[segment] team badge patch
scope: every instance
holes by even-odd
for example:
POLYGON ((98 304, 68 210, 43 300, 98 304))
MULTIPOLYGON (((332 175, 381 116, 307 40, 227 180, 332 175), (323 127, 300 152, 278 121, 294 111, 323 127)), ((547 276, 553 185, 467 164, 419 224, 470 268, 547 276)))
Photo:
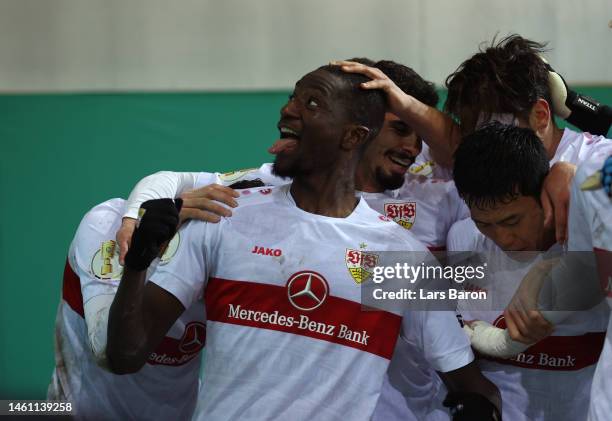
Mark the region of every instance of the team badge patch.
POLYGON ((258 169, 256 168, 248 168, 250 169, 245 169, 234 171, 228 172, 220 175, 219 177, 222 182, 230 184, 235 182, 239 180, 245 176, 246 175, 258 169))
POLYGON ((390 218, 398 224, 407 229, 411 229, 414 224, 416 216, 416 202, 398 202, 396 203, 384 203, 384 209, 385 215, 390 218))
POLYGON ((374 268, 378 262, 378 256, 379 255, 362 250, 350 249, 346 249, 345 260, 347 268, 352 278, 357 284, 361 284, 372 276, 374 268))
POLYGON ((177 232, 174 236, 170 241, 160 260, 160 264, 165 264, 169 262, 176 253, 180 244, 180 232, 177 232))
POLYGON ((92 259, 90 270, 97 278, 105 280, 120 280, 124 268, 119 263, 119 248, 116 242, 112 240, 109 240, 102 242, 100 249, 97 250, 92 259))
POLYGON ((408 172, 412 174, 417 175, 428 177, 432 175, 434 166, 435 166, 435 163, 431 161, 427 161, 422 164, 418 165, 413 164, 408 170, 408 172))

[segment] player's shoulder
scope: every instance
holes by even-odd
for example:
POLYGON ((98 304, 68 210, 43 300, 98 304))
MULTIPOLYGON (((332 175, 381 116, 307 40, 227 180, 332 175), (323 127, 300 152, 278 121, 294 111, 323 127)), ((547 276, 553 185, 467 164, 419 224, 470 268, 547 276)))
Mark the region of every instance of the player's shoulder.
POLYGON ((223 173, 201 173, 207 175, 209 178, 212 174, 215 178, 212 182, 227 186, 231 186, 241 182, 254 181, 259 180, 264 186, 274 186, 286 184, 290 182, 290 180, 278 177, 272 173, 273 164, 269 163, 265 163, 258 167, 242 169, 223 173))
POLYGON ((575 178, 577 183, 582 184, 586 179, 602 169, 605 160, 612 155, 612 140, 606 138, 605 141, 598 143, 598 145, 592 149, 588 155, 578 166, 575 178))
MULTIPOLYGON (((71 245, 70 253, 71 261, 80 267, 87 270, 91 267, 97 256, 104 248, 104 253, 108 254, 109 258, 114 259, 118 253, 118 247, 115 241, 116 233, 121 225, 122 216, 125 209, 126 201, 122 199, 111 199, 95 206, 86 213, 82 219, 77 230, 71 245)), ((97 260, 101 260, 100 255, 97 260)))
POLYGON ((117 224, 120 224, 125 208, 126 202, 124 199, 114 198, 101 203, 93 207, 86 213, 82 219, 77 232, 89 236, 105 236, 113 230, 117 224))
POLYGON ((422 190, 429 193, 434 191, 438 194, 446 194, 456 189, 452 179, 441 178, 434 176, 428 177, 407 172, 404 178, 404 182, 400 190, 409 192, 417 190, 417 191, 422 190))
POLYGON ((358 217, 351 222, 360 227, 384 238, 391 248, 398 248, 396 250, 427 251, 427 247, 410 232, 398 224, 392 219, 382 214, 371 208, 367 202, 362 198, 358 206, 358 217))
POLYGON ((552 161, 554 163, 559 161, 568 162, 576 165, 580 165, 584 162, 590 160, 590 158, 601 150, 607 149, 612 141, 602 136, 593 134, 586 132, 577 132, 565 127, 559 146, 552 161))
POLYGON ((240 195, 236 200, 238 204, 237 210, 248 208, 273 206, 273 205, 283 201, 284 196, 288 193, 288 186, 265 186, 261 187, 256 187, 248 189, 237 190, 240 195))
POLYGON ((447 251, 477 251, 486 248, 487 238, 480 232, 471 218, 466 218, 454 223, 449 230, 447 237, 447 251))

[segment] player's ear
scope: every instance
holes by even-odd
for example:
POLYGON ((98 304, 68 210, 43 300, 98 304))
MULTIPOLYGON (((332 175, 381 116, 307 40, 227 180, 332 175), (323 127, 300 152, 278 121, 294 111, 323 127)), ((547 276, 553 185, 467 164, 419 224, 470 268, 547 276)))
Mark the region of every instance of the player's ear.
POLYGON ((530 112, 529 117, 529 125, 537 134, 541 136, 546 130, 552 122, 552 112, 549 104, 545 99, 539 98, 533 106, 530 112))
POLYGON ((341 148, 345 150, 353 150, 358 149, 365 143, 367 139, 369 134, 369 130, 367 127, 359 125, 349 125, 346 130, 343 137, 341 144, 341 148))

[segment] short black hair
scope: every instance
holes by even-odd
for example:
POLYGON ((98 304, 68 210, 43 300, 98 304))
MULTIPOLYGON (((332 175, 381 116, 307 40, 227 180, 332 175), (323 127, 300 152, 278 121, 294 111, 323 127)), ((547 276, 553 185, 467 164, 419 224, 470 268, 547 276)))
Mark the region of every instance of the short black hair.
POLYGON ((368 140, 374 139, 378 134, 382 127, 386 110, 386 100, 383 92, 378 89, 362 89, 361 84, 370 80, 369 78, 361 74, 344 72, 340 66, 330 65, 324 65, 317 70, 323 70, 337 76, 346 82, 348 89, 344 89, 339 99, 342 100, 350 120, 369 129, 368 140))
POLYGON ((462 63, 445 81, 448 93, 444 109, 461 121, 463 134, 468 134, 475 129, 479 114, 483 112, 487 120, 493 113, 508 113, 525 118, 538 99, 546 99, 553 113, 550 89, 548 83, 548 68, 539 55, 545 51, 546 44, 533 41, 514 34, 496 43, 495 38, 485 49, 482 45, 479 52, 462 63))
POLYGON ((412 96, 421 102, 432 107, 436 107, 439 101, 439 97, 435 89, 435 84, 425 80, 417 73, 413 69, 409 67, 390 60, 381 60, 375 63, 373 67, 380 69, 387 76, 405 93, 412 96))
POLYGON ((550 168, 547 154, 542 142, 532 130, 511 125, 505 125, 498 122, 493 122, 465 137, 455 152, 453 175, 457 190, 468 206, 484 209, 511 202, 519 196, 531 196, 539 200, 543 182, 550 168))
POLYGON ((375 61, 366 57, 355 57, 344 60, 347 61, 356 62, 370 67, 374 67, 376 63, 375 61))

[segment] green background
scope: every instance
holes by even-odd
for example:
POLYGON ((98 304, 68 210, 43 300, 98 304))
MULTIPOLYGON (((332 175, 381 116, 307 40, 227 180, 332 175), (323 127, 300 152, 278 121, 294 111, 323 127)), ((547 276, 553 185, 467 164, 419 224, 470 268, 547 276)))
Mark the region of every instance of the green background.
MULTIPOLYGON (((62 272, 69 244, 83 214, 94 205, 113 197, 126 197, 134 184, 145 175, 161 170, 194 171, 222 171, 257 166, 272 159, 266 150, 278 136, 276 128, 280 108, 286 100, 288 92, 252 93, 207 93, 0 95, 0 240, 0 399, 44 399, 53 366, 53 332, 56 309, 60 298, 62 272)), ((612 88, 592 87, 579 90, 607 104, 612 104, 612 88)))

